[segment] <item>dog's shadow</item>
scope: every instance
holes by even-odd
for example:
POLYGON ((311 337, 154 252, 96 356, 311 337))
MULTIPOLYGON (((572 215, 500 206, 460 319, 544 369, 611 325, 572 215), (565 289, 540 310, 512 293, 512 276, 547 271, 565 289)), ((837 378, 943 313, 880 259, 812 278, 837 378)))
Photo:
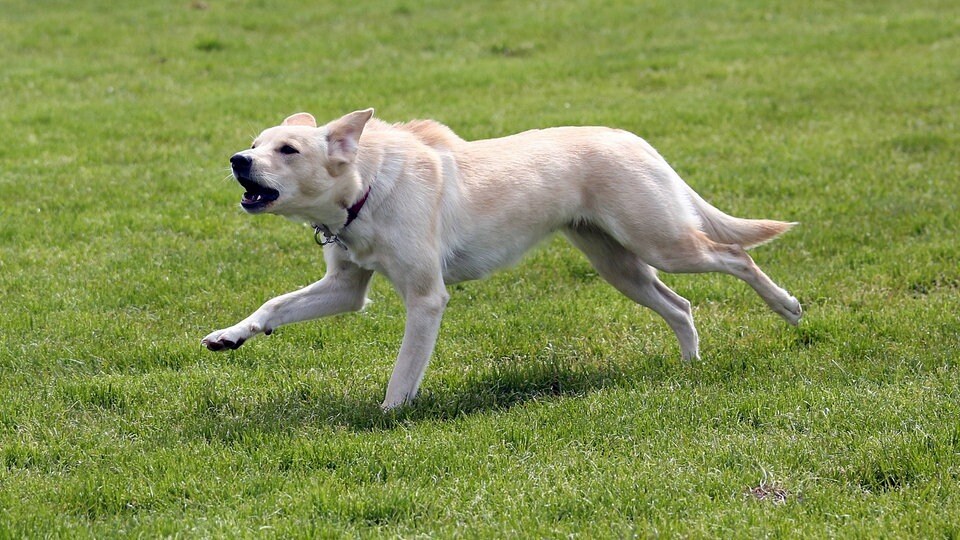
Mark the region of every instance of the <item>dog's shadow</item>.
POLYGON ((638 362, 624 361, 620 363, 579 361, 576 357, 543 360, 531 359, 505 362, 469 378, 449 385, 436 380, 409 405, 385 413, 379 407, 382 389, 372 388, 352 394, 341 394, 304 384, 260 400, 238 401, 220 393, 210 393, 197 404, 188 429, 203 438, 225 442, 240 440, 247 437, 274 434, 311 426, 326 426, 361 431, 387 430, 425 420, 445 420, 480 412, 505 410, 534 400, 584 396, 605 388, 633 386, 645 380, 662 380, 681 367, 679 361, 653 355, 638 362))

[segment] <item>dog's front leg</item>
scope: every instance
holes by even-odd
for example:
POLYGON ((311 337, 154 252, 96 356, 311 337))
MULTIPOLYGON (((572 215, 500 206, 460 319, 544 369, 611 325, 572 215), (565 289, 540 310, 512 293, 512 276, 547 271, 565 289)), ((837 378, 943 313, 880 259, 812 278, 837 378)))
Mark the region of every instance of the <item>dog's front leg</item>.
POLYGON ((385 411, 404 404, 414 398, 422 379, 436 342, 443 313, 449 296, 446 291, 438 271, 437 276, 430 278, 427 282, 412 280, 401 287, 406 309, 406 320, 403 340, 387 390, 385 399, 381 406, 385 411))
POLYGON ((273 298, 265 303, 247 318, 230 327, 212 332, 200 342, 209 349, 216 351, 227 349, 236 349, 249 339, 261 333, 269 334, 281 325, 308 320, 344 312, 360 310, 365 305, 367 289, 373 272, 350 265, 333 265, 323 279, 302 289, 273 298))

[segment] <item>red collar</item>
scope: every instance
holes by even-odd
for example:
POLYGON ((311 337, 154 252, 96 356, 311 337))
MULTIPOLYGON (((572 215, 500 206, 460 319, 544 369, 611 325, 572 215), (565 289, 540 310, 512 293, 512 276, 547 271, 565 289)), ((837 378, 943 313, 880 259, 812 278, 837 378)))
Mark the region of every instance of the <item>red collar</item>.
POLYGON ((348 226, 357 218, 359 213, 367 200, 370 192, 370 188, 369 187, 362 197, 355 203, 347 209, 347 219, 341 229, 342 230, 348 226))

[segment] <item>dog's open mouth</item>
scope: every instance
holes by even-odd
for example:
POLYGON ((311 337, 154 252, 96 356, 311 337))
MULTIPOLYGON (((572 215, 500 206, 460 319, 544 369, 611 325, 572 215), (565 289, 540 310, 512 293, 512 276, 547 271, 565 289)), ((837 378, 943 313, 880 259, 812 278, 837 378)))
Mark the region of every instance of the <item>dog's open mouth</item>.
POLYGON ((280 194, 277 190, 261 185, 256 182, 246 178, 237 178, 237 180, 246 190, 241 200, 241 206, 249 212, 253 212, 263 210, 278 198, 280 194))

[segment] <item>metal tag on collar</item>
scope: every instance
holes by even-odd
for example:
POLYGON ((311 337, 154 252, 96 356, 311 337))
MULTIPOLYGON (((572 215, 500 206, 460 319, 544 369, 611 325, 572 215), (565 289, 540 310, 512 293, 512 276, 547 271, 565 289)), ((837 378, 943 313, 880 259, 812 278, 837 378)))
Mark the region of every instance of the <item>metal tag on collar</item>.
POLYGON ((315 233, 315 240, 318 245, 323 246, 330 244, 335 244, 347 251, 347 246, 340 239, 338 235, 333 234, 327 226, 323 225, 314 225, 315 233), (321 234, 323 234, 324 240, 319 239, 321 234))

